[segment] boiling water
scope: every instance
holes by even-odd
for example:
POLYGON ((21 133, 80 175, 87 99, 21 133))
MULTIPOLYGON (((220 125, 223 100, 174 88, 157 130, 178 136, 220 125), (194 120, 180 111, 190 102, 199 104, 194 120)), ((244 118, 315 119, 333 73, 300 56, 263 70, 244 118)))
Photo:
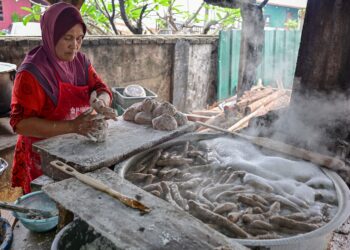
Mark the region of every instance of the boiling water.
POLYGON ((337 196, 333 183, 319 167, 311 163, 299 160, 294 160, 262 153, 257 147, 245 141, 224 137, 214 139, 183 143, 171 146, 165 149, 157 149, 150 153, 126 174, 127 179, 155 195, 168 201, 177 208, 187 211, 212 227, 231 237, 238 238, 255 238, 259 239, 278 238, 299 234, 317 229, 332 219, 337 210, 337 196))

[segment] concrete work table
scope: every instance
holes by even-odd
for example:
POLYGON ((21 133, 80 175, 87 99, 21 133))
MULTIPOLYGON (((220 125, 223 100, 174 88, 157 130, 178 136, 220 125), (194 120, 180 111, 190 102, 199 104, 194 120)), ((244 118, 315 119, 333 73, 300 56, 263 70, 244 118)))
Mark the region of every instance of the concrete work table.
POLYGON ((186 133, 194 130, 195 126, 192 122, 173 131, 164 131, 154 130, 151 126, 134 124, 134 123, 119 120, 116 122, 111 122, 108 131, 108 135, 106 141, 101 143, 95 143, 83 136, 75 134, 68 134, 51 138, 38 142, 33 145, 34 149, 41 155, 42 163, 42 167, 44 174, 56 180, 61 180, 69 177, 67 175, 54 169, 50 165, 50 161, 58 159, 70 165, 82 173, 90 172, 103 167, 110 167, 133 155, 151 147, 186 133))
POLYGON ((141 189, 119 176, 113 171, 107 168, 103 168, 86 174, 100 181, 112 188, 116 191, 131 198, 138 197, 138 200, 151 209, 150 213, 144 215, 140 215, 139 211, 126 206, 116 199, 89 186, 88 186, 74 178, 68 179, 48 185, 42 188, 49 196, 66 209, 72 212, 91 226, 99 233, 103 236, 107 238, 120 249, 192 249, 196 250, 201 249, 213 249, 217 247, 228 247, 223 249, 246 249, 246 248, 211 228, 189 214, 174 207, 167 202, 141 189))

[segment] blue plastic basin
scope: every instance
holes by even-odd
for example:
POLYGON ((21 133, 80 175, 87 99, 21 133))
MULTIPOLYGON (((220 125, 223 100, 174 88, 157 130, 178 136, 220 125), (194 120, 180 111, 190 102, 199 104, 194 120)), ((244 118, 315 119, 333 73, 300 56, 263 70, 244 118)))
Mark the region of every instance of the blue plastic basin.
POLYGON ((8 221, 5 219, 1 217, 0 218, 0 249, 2 250, 6 250, 10 249, 13 237, 13 235, 11 227, 8 221))
MULTIPOLYGON (((55 202, 51 199, 42 191, 36 191, 38 192, 33 192, 25 195, 19 198, 15 203, 16 205, 20 205, 28 208, 39 209, 52 212, 58 214, 58 211, 55 202)), ((42 219, 29 219, 26 214, 22 213, 13 212, 14 217, 20 220, 21 223, 28 229, 35 232, 45 232, 50 230, 54 228, 58 223, 58 216, 42 219)))

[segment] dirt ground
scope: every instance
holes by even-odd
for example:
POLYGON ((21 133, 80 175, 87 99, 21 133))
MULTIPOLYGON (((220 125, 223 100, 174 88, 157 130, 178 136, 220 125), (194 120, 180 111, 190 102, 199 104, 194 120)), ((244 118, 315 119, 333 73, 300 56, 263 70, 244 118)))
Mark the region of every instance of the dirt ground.
POLYGON ((350 249, 350 216, 347 221, 338 229, 334 231, 332 238, 329 244, 328 250, 343 250, 350 249))
POLYGON ((12 188, 10 183, 11 169, 12 168, 7 168, 5 172, 0 176, 0 201, 12 202, 22 195, 22 189, 20 188, 12 188))
MULTIPOLYGON (((21 196, 22 196, 22 189, 20 188, 12 188, 10 182, 11 170, 9 167, 0 177, 0 201, 9 202, 13 202, 21 196)), ((0 208, 0 216, 8 220, 12 227, 13 227, 16 222, 14 218, 9 210, 1 210, 0 208)))

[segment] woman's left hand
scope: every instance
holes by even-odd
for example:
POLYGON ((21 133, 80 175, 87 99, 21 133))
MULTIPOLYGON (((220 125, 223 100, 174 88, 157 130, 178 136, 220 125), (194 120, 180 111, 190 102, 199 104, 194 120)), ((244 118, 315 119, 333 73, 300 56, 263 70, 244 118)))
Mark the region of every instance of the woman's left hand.
MULTIPOLYGON (((105 100, 102 98, 97 97, 97 95, 96 91, 93 91, 90 96, 90 104, 93 109, 99 114, 100 114, 104 115, 106 119, 110 119, 117 120, 117 115, 114 110, 108 106, 106 100, 105 100)), ((109 96, 108 97, 109 99, 109 96)))

